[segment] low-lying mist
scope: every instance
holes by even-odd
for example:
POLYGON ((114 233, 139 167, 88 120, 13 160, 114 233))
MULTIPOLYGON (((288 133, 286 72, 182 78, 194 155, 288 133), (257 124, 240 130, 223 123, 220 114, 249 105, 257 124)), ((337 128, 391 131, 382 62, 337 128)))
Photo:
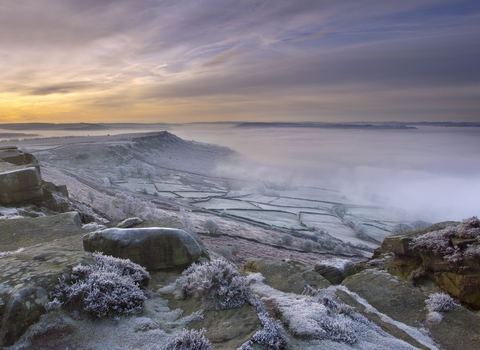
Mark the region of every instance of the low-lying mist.
POLYGON ((315 186, 340 190, 350 197, 363 198, 378 205, 391 206, 404 210, 413 218, 421 218, 433 221, 458 220, 480 214, 480 128, 464 128, 420 127, 415 130, 347 130, 295 128, 236 128, 229 124, 194 124, 173 127, 171 132, 184 139, 217 144, 227 146, 245 155, 245 160, 219 166, 217 170, 221 173, 245 178, 292 182, 297 185, 315 186))

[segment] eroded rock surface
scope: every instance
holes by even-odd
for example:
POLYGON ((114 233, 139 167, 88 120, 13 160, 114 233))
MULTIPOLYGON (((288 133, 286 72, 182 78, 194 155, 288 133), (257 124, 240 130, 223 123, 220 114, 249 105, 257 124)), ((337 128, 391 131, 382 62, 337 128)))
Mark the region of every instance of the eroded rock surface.
POLYGON ((308 286, 316 289, 323 288, 327 288, 330 286, 330 282, 319 274, 311 269, 309 269, 304 265, 295 261, 270 260, 256 259, 249 259, 245 264, 245 271, 253 273, 257 272, 262 274, 265 278, 264 283, 282 292, 302 294, 308 286))
POLYGON ((182 230, 170 228, 154 228, 112 228, 87 234, 83 238, 84 250, 92 252, 98 251, 108 255, 129 260, 146 268, 150 271, 175 268, 182 268, 187 266, 203 257, 208 257, 208 253, 201 240, 182 230))
POLYGON ((21 251, 3 255, 0 259, 0 265, 2 269, 0 276, 0 296, 6 304, 0 310, 1 323, 0 332, 0 346, 8 346, 13 344, 25 331, 29 326, 38 321, 41 315, 45 313, 44 304, 49 301, 49 295, 62 276, 69 276, 73 267, 79 264, 85 264, 93 262, 89 253, 78 251, 70 251, 46 244, 28 248, 21 251))

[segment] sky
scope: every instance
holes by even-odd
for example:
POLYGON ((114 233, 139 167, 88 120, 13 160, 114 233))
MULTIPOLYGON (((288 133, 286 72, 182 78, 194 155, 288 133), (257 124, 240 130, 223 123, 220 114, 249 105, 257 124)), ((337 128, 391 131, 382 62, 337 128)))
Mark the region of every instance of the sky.
POLYGON ((0 123, 37 122, 155 122, 178 123, 208 121, 307 121, 330 122, 387 121, 480 121, 480 2, 455 0, 349 1, 297 0, 221 0, 0 0, 0 123))

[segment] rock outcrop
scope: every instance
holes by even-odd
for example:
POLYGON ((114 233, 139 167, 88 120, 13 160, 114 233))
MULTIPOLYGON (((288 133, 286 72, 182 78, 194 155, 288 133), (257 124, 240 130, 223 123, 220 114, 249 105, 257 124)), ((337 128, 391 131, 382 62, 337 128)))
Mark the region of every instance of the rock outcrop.
POLYGON ((23 334, 28 327, 38 321, 41 315, 46 312, 44 306, 49 300, 49 295, 62 276, 69 276, 73 267, 79 264, 93 263, 90 253, 68 250, 44 244, 14 252, 3 253, 0 259, 0 265, 2 269, 0 276, 0 297, 4 302, 4 306, 0 308, 1 325, 0 330, 0 346, 10 346, 23 334))
POLYGON ((347 277, 352 275, 356 272, 354 263, 352 261, 343 259, 332 259, 319 262, 315 266, 315 271, 324 277, 332 284, 339 284, 347 277))
POLYGON ((315 289, 326 288, 330 287, 330 282, 319 274, 300 263, 295 261, 270 260, 256 259, 250 259, 246 261, 244 268, 246 272, 253 273, 261 273, 265 278, 264 283, 276 289, 286 293, 293 293, 302 294, 306 289, 309 286, 315 289))
POLYGON ((0 148, 0 204, 9 205, 15 205, 34 204, 40 206, 44 206, 51 210, 60 212, 64 212, 68 210, 68 192, 65 186, 57 186, 52 183, 43 181, 41 176, 40 167, 35 157, 31 154, 20 151, 17 147, 12 146, 0 148))
POLYGON ((84 249, 91 252, 99 251, 105 254, 124 259, 129 259, 151 271, 169 269, 182 269, 187 266, 203 257, 208 257, 208 253, 200 238, 194 236, 180 229, 151 227, 153 228, 112 228, 94 232, 85 235, 83 239, 84 249))
POLYGON ((384 271, 372 269, 367 269, 345 279, 342 283, 349 291, 355 292, 377 310, 366 309, 360 304, 356 304, 348 294, 340 290, 336 292, 343 301, 355 307, 357 311, 361 311, 366 318, 378 324, 383 329, 397 338, 404 340, 418 348, 425 349, 431 348, 418 343, 419 339, 412 338, 412 333, 406 332, 403 326, 399 328, 394 322, 400 322, 408 326, 419 329, 423 327, 427 329, 434 340, 439 344, 440 348, 448 350, 471 349, 476 349, 480 347, 480 319, 472 312, 460 307, 456 307, 451 311, 443 314, 439 322, 427 322, 428 311, 424 302, 429 296, 411 283, 384 271), (376 311, 391 318, 393 322, 379 316, 376 311))
POLYGON ((381 247, 377 249, 372 259, 366 263, 360 265, 359 268, 372 267, 380 267, 392 274, 411 281, 416 284, 434 283, 459 300, 476 308, 480 308, 480 221, 474 217, 461 223, 455 222, 447 222, 436 224, 426 229, 401 233, 386 237, 381 247))

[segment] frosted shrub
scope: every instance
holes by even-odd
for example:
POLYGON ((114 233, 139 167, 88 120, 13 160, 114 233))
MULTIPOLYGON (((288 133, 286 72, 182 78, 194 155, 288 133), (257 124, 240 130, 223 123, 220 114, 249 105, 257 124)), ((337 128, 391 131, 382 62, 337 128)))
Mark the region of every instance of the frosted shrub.
POLYGON ((263 328, 255 333, 250 340, 243 344, 238 350, 249 350, 258 349, 258 347, 253 347, 256 343, 260 349, 271 350, 280 350, 287 349, 289 341, 288 336, 281 323, 281 322, 270 317, 261 301, 256 296, 250 296, 248 301, 255 309, 259 320, 263 328))
POLYGON ((313 251, 314 244, 313 241, 307 239, 303 241, 302 246, 305 251, 309 252, 313 251))
POLYGON ((129 260, 115 258, 110 256, 105 256, 100 253, 93 253, 96 264, 86 266, 78 265, 72 269, 71 284, 67 284, 64 278, 54 289, 53 300, 45 305, 47 311, 58 308, 62 306, 98 317, 103 317, 111 315, 125 314, 129 315, 141 311, 143 303, 146 299, 145 293, 139 288, 147 286, 151 277, 145 269, 129 260))
POLYGON ((289 246, 292 245, 293 241, 293 236, 289 234, 285 234, 284 236, 283 234, 282 241, 284 244, 289 246))
POLYGON ((188 215, 186 210, 184 209, 180 209, 180 221, 185 231, 192 234, 196 234, 196 229, 194 224, 190 217, 188 215))
POLYGON ((451 246, 450 242, 450 238, 455 236, 456 232, 453 228, 448 228, 443 230, 430 232, 412 240, 411 244, 411 248, 422 253, 432 253, 441 256, 445 255, 451 246))
POLYGON ((469 264, 464 263, 466 259, 471 259, 476 260, 480 259, 480 252, 478 243, 480 240, 480 222, 476 216, 464 220, 456 227, 449 227, 442 230, 430 232, 414 239, 410 245, 412 249, 425 254, 432 254, 443 257, 447 261, 456 269, 461 272, 469 269, 469 264), (452 243, 452 238, 473 239, 477 241, 472 244, 464 246, 459 245, 454 247, 452 243))
POLYGON ((208 339, 204 335, 205 330, 198 331, 191 329, 192 330, 183 329, 181 335, 170 341, 162 350, 211 350, 212 348, 210 343, 208 339))
POLYGON ((207 232, 208 232, 210 236, 217 237, 221 235, 220 229, 217 223, 214 221, 210 219, 209 219, 207 220, 206 220, 203 226, 206 231, 207 232))
POLYGON ((342 245, 338 244, 337 244, 334 249, 334 254, 340 255, 345 253, 345 249, 342 245))
POLYGON ((459 305, 452 297, 445 293, 431 293, 429 297, 425 302, 429 311, 432 312, 438 312, 443 313, 448 312, 452 310, 459 305))
POLYGON ((192 295, 195 293, 199 293, 204 301, 208 309, 212 309, 221 310, 241 307, 247 299, 247 286, 244 278, 240 276, 234 266, 222 258, 217 258, 207 262, 199 264, 194 263, 182 273, 182 276, 177 279, 177 283, 181 286, 182 290, 185 295, 192 295))

